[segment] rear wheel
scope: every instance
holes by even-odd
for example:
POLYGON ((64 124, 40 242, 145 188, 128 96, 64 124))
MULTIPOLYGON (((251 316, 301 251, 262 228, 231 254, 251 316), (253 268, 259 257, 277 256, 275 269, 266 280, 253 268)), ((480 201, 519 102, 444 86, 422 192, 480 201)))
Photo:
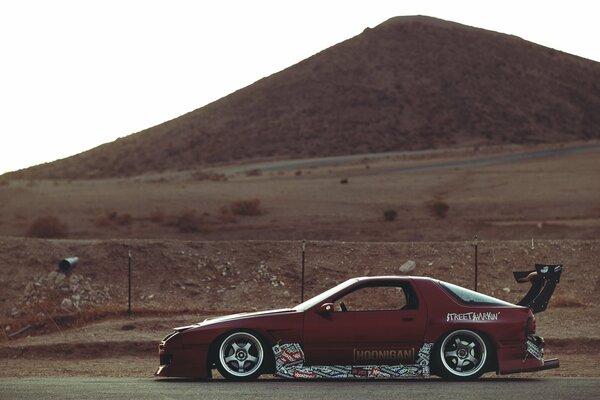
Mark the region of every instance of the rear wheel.
POLYGON ((265 359, 265 354, 264 347, 260 339, 253 333, 243 331, 239 331, 230 334, 223 338, 219 343, 216 363, 219 371, 225 378, 237 380, 249 380, 256 379, 261 373, 265 359))
POLYGON ((450 333, 444 338, 437 349, 436 354, 439 372, 443 377, 451 379, 461 379, 465 380, 478 378, 486 371, 485 367, 490 357, 488 346, 484 338, 474 331, 468 330, 459 330, 450 333))

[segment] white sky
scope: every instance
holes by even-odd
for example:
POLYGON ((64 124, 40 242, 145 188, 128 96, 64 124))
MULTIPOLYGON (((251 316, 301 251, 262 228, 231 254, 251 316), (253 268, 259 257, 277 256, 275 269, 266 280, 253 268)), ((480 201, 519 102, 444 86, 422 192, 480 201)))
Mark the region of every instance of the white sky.
POLYGON ((317 0, 285 1, 214 0, 210 1, 92 0, 0 0, 0 173, 66 157, 155 125, 193 110, 353 36, 394 16, 422 14, 515 35, 534 42, 600 62, 600 25, 594 1, 451 1, 317 0))

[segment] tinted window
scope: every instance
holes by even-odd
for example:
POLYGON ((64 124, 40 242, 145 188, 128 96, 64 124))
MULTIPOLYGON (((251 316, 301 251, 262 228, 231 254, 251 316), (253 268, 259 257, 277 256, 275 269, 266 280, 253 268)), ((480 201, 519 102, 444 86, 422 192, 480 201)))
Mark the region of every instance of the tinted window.
POLYGON ((490 296, 467 289, 456 285, 445 282, 440 281, 440 284, 451 294, 455 297, 464 302, 469 303, 479 303, 499 305, 512 305, 512 304, 490 296))
POLYGON ((419 304, 410 285, 405 282, 382 283, 377 282, 367 284, 356 289, 334 300, 334 307, 335 311, 366 311, 416 309, 419 304))

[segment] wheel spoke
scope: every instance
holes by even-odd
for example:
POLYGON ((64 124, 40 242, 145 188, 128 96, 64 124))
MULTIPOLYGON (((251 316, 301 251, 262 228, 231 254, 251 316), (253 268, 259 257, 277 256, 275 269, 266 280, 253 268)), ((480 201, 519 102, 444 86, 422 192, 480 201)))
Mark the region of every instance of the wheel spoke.
POLYGON ((479 363, 479 360, 473 356, 471 355, 470 355, 465 359, 470 362, 475 366, 479 363))
POLYGON ((255 364, 258 360, 258 358, 249 354, 248 353, 248 357, 247 355, 246 361, 248 361, 255 364))
POLYGON ((235 354, 229 356, 224 359, 226 363, 228 363, 232 361, 237 361, 236 356, 235 358, 235 354))
POLYGON ((234 342, 231 346, 234 351, 235 352, 241 349, 242 349, 238 344, 234 342))
POLYGON ((238 359, 237 363, 238 361, 238 372, 242 373, 245 372, 244 367, 245 362, 243 361, 239 361, 238 359))
POLYGON ((457 354, 456 350, 451 350, 453 351, 449 351, 445 352, 445 357, 452 357, 456 358, 458 357, 457 354))
POLYGON ((246 350, 247 352, 249 351, 251 347, 251 343, 247 342, 249 343, 247 343, 240 349, 246 350))

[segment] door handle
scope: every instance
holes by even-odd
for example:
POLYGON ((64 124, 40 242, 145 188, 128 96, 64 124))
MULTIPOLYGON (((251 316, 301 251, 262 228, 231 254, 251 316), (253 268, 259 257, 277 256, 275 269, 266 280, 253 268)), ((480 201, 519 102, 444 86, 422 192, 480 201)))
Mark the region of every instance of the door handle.
POLYGON ((414 321, 414 317, 403 317, 402 320, 407 322, 414 321))

